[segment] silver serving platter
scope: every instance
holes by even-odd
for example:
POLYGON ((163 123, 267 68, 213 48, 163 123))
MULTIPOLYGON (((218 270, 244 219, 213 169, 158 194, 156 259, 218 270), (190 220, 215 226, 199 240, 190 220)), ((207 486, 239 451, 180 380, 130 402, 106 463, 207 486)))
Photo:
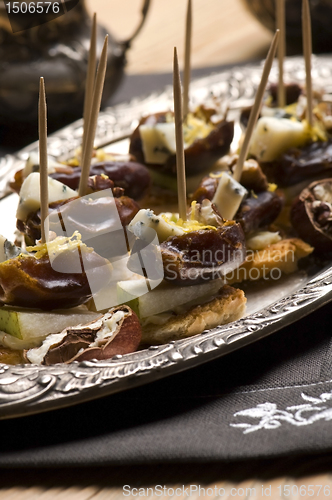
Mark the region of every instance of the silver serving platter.
MULTIPOLYGON (((296 321, 330 301, 332 297, 332 267, 328 265, 314 272, 302 271, 273 282, 258 282, 245 288, 248 301, 247 315, 240 320, 214 329, 193 337, 150 348, 124 356, 116 356, 110 360, 75 363, 68 365, 60 364, 52 366, 20 365, 14 366, 0 365, 0 419, 12 418, 60 408, 90 400, 138 386, 204 363, 258 340, 296 321)), ((213 95, 227 102, 231 115, 236 118, 241 108, 251 104, 261 74, 262 66, 258 64, 238 67, 193 82, 191 89, 192 104, 203 102, 213 95)), ((125 139, 133 129, 141 115, 172 107, 172 92, 170 88, 162 92, 108 109, 100 114, 96 141, 98 146, 113 144, 112 148, 123 147, 125 139)), ((0 221, 0 234, 14 230, 16 195, 8 195, 8 181, 16 170, 21 168, 30 152, 37 150, 36 142, 15 155, 8 155, 0 159, 0 213, 7 214, 0 221)), ((78 121, 49 137, 49 153, 57 158, 67 158, 80 144, 82 133, 82 122, 78 121)), ((332 98, 332 60, 328 57, 313 57, 312 75, 316 86, 322 85, 328 99, 332 98)), ((293 81, 304 82, 305 74, 302 58, 288 58, 285 64, 285 78, 293 81)), ((277 66, 272 69, 271 80, 277 80, 277 66)))

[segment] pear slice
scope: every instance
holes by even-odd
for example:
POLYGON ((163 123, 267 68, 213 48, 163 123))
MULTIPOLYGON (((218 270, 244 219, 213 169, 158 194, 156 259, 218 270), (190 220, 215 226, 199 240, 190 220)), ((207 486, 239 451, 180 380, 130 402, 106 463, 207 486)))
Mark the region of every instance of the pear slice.
POLYGON ((153 290, 149 291, 145 280, 122 281, 118 283, 118 298, 119 302, 125 303, 131 307, 141 319, 149 316, 153 316, 167 311, 171 311, 180 306, 202 298, 213 297, 224 284, 223 279, 217 279, 203 284, 188 286, 175 286, 167 282, 163 282, 153 290))
POLYGON ((48 312, 43 312, 38 310, 18 308, 5 306, 0 309, 0 330, 19 339, 27 341, 34 341, 38 339, 42 340, 48 335, 52 333, 57 333, 61 331, 66 327, 74 326, 82 323, 86 323, 93 320, 101 314, 90 311, 84 306, 80 306, 65 310, 59 310, 48 312))

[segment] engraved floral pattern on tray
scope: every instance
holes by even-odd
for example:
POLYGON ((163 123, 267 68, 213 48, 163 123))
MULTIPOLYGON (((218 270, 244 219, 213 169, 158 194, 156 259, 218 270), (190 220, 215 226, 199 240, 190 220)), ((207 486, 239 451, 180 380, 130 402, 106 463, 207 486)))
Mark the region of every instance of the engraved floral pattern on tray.
MULTIPOLYGON (((123 356, 116 356, 107 361, 76 362, 69 365, 39 366, 32 365, 14 366, 0 365, 0 418, 9 418, 58 408, 104 396, 169 375, 213 359, 261 338, 299 319, 332 299, 332 268, 327 267, 297 291, 236 322, 207 331, 199 335, 160 346, 154 346, 141 351, 123 356)), ((192 84, 192 102, 202 102, 212 94, 227 100, 230 110, 236 111, 251 103, 261 74, 261 64, 239 67, 198 80, 192 84)), ((104 145, 128 136, 141 114, 172 107, 172 89, 167 89, 160 94, 156 94, 108 109, 101 114, 98 124, 97 135, 97 145, 104 145)), ((49 153, 58 158, 71 154, 79 145, 82 132, 82 122, 79 121, 49 137, 49 153)), ((30 151, 37 149, 37 144, 32 144, 14 156, 8 155, 0 160, 0 192, 2 197, 8 193, 8 182, 14 171, 20 167, 30 151)), ((323 85, 326 93, 332 93, 332 60, 327 57, 313 58, 313 79, 315 83, 323 85)), ((286 78, 302 82, 305 78, 302 58, 291 58, 286 61, 285 70, 286 78)), ((277 71, 274 66, 271 78, 277 80, 277 71)))

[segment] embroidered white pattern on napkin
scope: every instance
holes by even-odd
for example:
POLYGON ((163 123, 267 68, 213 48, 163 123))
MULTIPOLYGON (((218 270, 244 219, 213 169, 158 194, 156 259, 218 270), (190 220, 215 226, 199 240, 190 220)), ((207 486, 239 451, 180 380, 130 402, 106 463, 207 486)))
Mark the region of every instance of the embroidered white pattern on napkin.
POLYGON ((332 420, 332 406, 325 404, 332 400, 332 391, 327 393, 325 392, 321 393, 319 397, 313 397, 301 392, 301 397, 306 403, 294 406, 289 406, 284 410, 278 409, 276 404, 268 402, 259 404, 254 408, 243 410, 235 413, 233 417, 243 416, 261 420, 257 423, 231 423, 230 426, 243 429, 243 433, 245 434, 263 429, 274 429, 278 428, 284 423, 288 423, 298 427, 310 425, 322 420, 328 421, 332 420))

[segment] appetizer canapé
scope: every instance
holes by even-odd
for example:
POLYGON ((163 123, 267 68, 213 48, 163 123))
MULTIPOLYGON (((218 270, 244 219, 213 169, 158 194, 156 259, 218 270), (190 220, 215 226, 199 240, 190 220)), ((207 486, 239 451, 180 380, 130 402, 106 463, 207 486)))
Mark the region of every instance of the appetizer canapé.
MULTIPOLYGON (((150 175, 148 169, 143 165, 139 163, 130 155, 117 155, 106 153, 102 150, 96 150, 91 161, 90 176, 108 176, 112 181, 115 188, 122 188, 123 194, 136 200, 142 199, 148 193, 151 183, 150 175)), ((59 163, 49 156, 48 166, 49 176, 67 186, 74 191, 78 189, 81 173, 80 163, 81 158, 79 151, 77 157, 71 159, 67 162, 59 163)), ((31 173, 39 171, 39 158, 34 154, 30 154, 24 169, 17 171, 11 186, 15 192, 20 193, 23 183, 31 173)))
MULTIPOLYGON (((184 148, 188 189, 192 189, 197 181, 197 175, 202 175, 209 170, 216 161, 228 152, 234 135, 234 125, 232 121, 228 121, 224 118, 218 117, 216 110, 200 106, 192 113, 188 114, 183 124, 184 148)), ((165 188, 176 189, 176 154, 174 124, 174 115, 171 111, 157 113, 143 117, 131 136, 129 151, 139 162, 143 163, 148 167, 154 183, 165 188)))
MULTIPOLYGON (((44 272, 42 283, 46 290, 38 288, 38 275, 34 282, 20 263, 31 262, 40 269, 42 260, 49 269, 51 277, 58 275, 47 260, 49 250, 59 251, 58 260, 62 253, 68 265, 67 256, 79 246, 81 257, 85 263, 85 254, 101 259, 95 273, 101 272, 100 288, 109 281, 104 271, 104 259, 81 243, 79 234, 65 241, 57 236, 54 241, 29 248, 30 254, 21 254, 7 243, 2 266, 7 275, 25 272, 27 285, 26 302, 21 297, 21 290, 14 286, 17 281, 13 280, 13 289, 7 289, 7 281, 3 283, 3 302, 11 305, 2 309, 10 319, 8 328, 5 319, 0 328, 4 331, 2 343, 19 351, 39 344, 45 339, 39 350, 30 351, 24 356, 26 361, 47 363, 97 358, 101 359, 137 349, 143 328, 143 343, 157 343, 198 333, 204 329, 237 319, 243 315, 246 300, 242 291, 226 286, 220 276, 242 263, 245 257, 244 235, 239 224, 223 220, 214 208, 194 205, 188 224, 173 217, 168 222, 166 216, 153 216, 150 221, 157 219, 164 222, 164 234, 160 242, 166 281, 158 288, 145 295, 135 297, 135 289, 143 279, 139 274, 135 279, 118 283, 118 301, 131 303, 136 313, 127 307, 128 317, 136 318, 130 333, 122 326, 113 330, 107 327, 113 322, 107 315, 100 319, 97 327, 89 324, 73 329, 74 322, 67 322, 71 329, 65 328, 60 335, 63 325, 61 321, 55 331, 45 328, 45 334, 32 338, 31 333, 22 335, 26 330, 27 314, 47 322, 48 314, 57 316, 57 307, 67 307, 75 314, 72 308, 76 303, 69 300, 71 295, 76 297, 74 287, 62 296, 44 272), (48 313, 38 312, 38 308, 53 309, 48 313), (146 316, 147 302, 151 313, 146 316), (218 261, 213 255, 218 252, 218 261), (196 258, 190 259, 191 252, 196 258), (171 302, 176 297, 176 303, 171 302)), ((90 199, 91 195, 81 198, 69 188, 57 181, 49 179, 50 213, 61 214, 62 220, 67 220, 67 211, 76 227, 87 209, 87 223, 83 233, 87 235, 86 228, 90 229, 88 240, 103 233, 106 239, 112 232, 112 222, 107 216, 108 190, 96 200, 90 199), (89 224, 93 220, 99 222, 100 230, 98 224, 89 224), (76 211, 69 211, 76 203, 76 211), (68 200, 61 199, 65 192, 68 200)), ((19 219, 18 226, 34 245, 40 236, 39 191, 39 173, 31 173, 23 184, 18 211, 19 219)), ((146 219, 146 211, 140 212, 136 203, 123 195, 122 189, 114 186, 111 180, 104 175, 89 178, 90 192, 108 189, 113 195, 122 230, 129 224, 131 228, 142 226, 142 217, 146 219)), ((63 275, 63 282, 86 280, 84 270, 63 275)), ((81 287, 77 303, 86 303, 91 296, 88 282, 81 287), (87 289, 83 295, 85 285, 87 289)), ((77 316, 78 323, 86 323, 81 316, 77 316)), ((116 319, 120 314, 118 310, 112 310, 116 319)), ((136 230, 128 233, 130 242, 136 230)), ((156 232, 161 236, 162 223, 156 232)), ((54 228, 50 217, 50 229, 54 228)))
MULTIPOLYGON (((314 96, 313 109, 313 126, 309 125, 306 119, 307 102, 306 96, 300 93, 295 101, 284 108, 271 107, 267 105, 262 108, 261 115, 254 131, 250 147, 250 155, 258 161, 269 181, 277 184, 282 188, 295 185, 299 186, 297 192, 301 191, 301 187, 318 178, 323 178, 332 173, 332 157, 331 132, 332 128, 331 111, 331 103, 323 101, 322 93, 317 91, 314 96)), ((246 123, 247 110, 242 116, 242 123, 246 123)), ((291 194, 295 192, 293 187, 291 194)), ((295 92, 293 98, 297 96, 295 92)))

